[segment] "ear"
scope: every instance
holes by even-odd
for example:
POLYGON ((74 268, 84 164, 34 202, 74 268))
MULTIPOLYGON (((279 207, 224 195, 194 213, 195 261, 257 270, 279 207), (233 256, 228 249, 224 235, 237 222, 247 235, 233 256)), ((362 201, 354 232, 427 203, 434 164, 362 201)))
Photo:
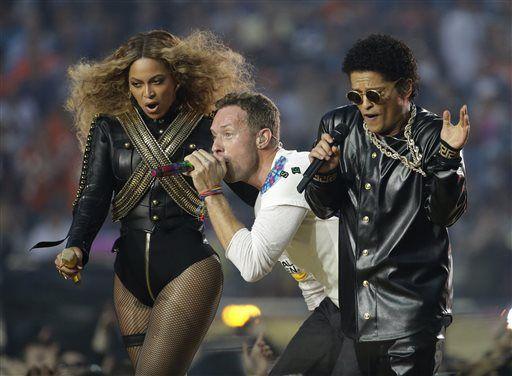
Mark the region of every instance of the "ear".
POLYGON ((411 79, 407 79, 400 83, 401 85, 400 89, 401 95, 404 99, 409 99, 412 93, 413 89, 412 81, 411 79))
POLYGON ((256 138, 256 147, 259 149, 264 149, 270 144, 272 136, 272 133, 269 128, 265 128, 261 130, 260 130, 258 135, 256 138))

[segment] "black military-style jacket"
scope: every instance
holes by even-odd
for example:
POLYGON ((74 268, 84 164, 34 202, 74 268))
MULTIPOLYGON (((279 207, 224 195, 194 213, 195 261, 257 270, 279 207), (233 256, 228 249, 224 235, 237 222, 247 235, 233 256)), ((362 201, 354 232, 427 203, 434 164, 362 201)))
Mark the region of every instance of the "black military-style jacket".
MULTIPOLYGON (((313 180, 306 190, 306 199, 317 216, 325 218, 340 215, 340 271, 339 286, 342 327, 346 334, 360 341, 376 341, 400 338, 430 327, 439 327, 451 323, 452 279, 452 259, 447 227, 453 224, 465 211, 467 200, 463 162, 461 158, 447 159, 439 154, 442 119, 436 115, 418 107, 412 130, 413 139, 423 155, 422 168, 426 173, 426 177, 409 169, 399 161, 385 156, 372 143, 363 130, 363 118, 355 105, 338 108, 324 115, 320 123, 319 134, 330 132, 337 124, 344 123, 349 127, 348 135, 341 144, 341 156, 335 180, 313 180)), ((381 139, 402 155, 411 158, 404 136, 382 137, 381 139)))
MULTIPOLYGON (((91 246, 108 213, 112 198, 124 185, 140 162, 141 158, 122 126, 114 117, 103 115, 95 119, 95 125, 90 134, 86 160, 82 173, 80 193, 73 210, 73 218, 66 247, 76 246, 82 250, 84 255, 83 264, 87 263, 91 246)), ((156 228, 160 230, 169 231, 185 225, 198 229, 203 225, 197 218, 189 214, 174 202, 156 178, 154 183, 138 203, 121 221, 121 232, 132 230, 152 231, 156 228)), ((182 161, 185 156, 198 149, 210 150, 212 143, 210 129, 212 118, 203 117, 189 136, 170 158, 171 162, 182 161)), ((176 116, 179 110, 177 106, 173 106, 163 118, 157 120, 149 119, 139 107, 139 112, 151 133, 158 139, 176 116)), ((230 184, 231 189, 251 205, 258 193, 249 185, 241 184, 230 184)), ((192 179, 185 177, 192 187, 192 179)))

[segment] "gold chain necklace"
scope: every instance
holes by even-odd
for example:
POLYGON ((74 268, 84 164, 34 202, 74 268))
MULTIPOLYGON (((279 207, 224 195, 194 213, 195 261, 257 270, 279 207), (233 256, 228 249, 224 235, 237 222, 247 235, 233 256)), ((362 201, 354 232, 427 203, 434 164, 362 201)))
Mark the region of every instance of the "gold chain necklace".
POLYGON ((422 170, 421 165, 422 154, 420 152, 418 146, 415 145, 412 135, 412 125, 414 122, 416 115, 416 107, 411 103, 411 111, 409 119, 405 127, 404 134, 407 143, 407 147, 413 157, 411 161, 407 157, 400 154, 377 137, 375 133, 371 132, 368 128, 366 122, 363 122, 363 128, 373 144, 385 155, 393 159, 398 160, 408 168, 415 172, 419 173, 426 178, 426 173, 422 170))

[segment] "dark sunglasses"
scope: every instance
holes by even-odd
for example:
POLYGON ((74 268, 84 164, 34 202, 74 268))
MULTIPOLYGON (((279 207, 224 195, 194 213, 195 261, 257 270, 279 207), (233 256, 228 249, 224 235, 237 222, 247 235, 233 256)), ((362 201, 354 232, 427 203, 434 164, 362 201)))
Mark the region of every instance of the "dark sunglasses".
MULTIPOLYGON (((357 105, 363 104, 363 94, 371 102, 375 104, 380 104, 383 102, 382 93, 385 89, 380 90, 370 89, 362 94, 356 91, 352 90, 347 93, 346 96, 348 100, 357 105)), ((394 87, 401 79, 400 79, 393 82, 393 86, 390 89, 394 87)))

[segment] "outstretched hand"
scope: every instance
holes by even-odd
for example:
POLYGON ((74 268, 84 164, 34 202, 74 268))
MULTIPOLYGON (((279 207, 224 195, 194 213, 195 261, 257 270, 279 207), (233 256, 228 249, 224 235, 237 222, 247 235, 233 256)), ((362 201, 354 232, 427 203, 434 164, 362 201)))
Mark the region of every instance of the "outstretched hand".
POLYGON ((452 148, 458 150, 462 149, 465 145, 468 139, 470 127, 467 105, 463 105, 460 110, 459 121, 455 126, 451 122, 451 114, 447 109, 443 113, 443 125, 440 136, 442 140, 449 144, 452 148))
POLYGON ((263 333, 260 333, 253 347, 250 351, 246 342, 243 343, 243 363, 244 369, 246 374, 252 376, 260 376, 267 375, 267 371, 269 367, 270 361, 274 354, 270 348, 266 343, 263 338, 263 333))
POLYGON ((185 157, 184 160, 189 162, 194 166, 194 170, 186 174, 193 179, 193 183, 198 192, 203 192, 211 189, 217 186, 220 186, 227 170, 226 164, 224 160, 218 160, 211 154, 204 150, 200 149, 185 157))

